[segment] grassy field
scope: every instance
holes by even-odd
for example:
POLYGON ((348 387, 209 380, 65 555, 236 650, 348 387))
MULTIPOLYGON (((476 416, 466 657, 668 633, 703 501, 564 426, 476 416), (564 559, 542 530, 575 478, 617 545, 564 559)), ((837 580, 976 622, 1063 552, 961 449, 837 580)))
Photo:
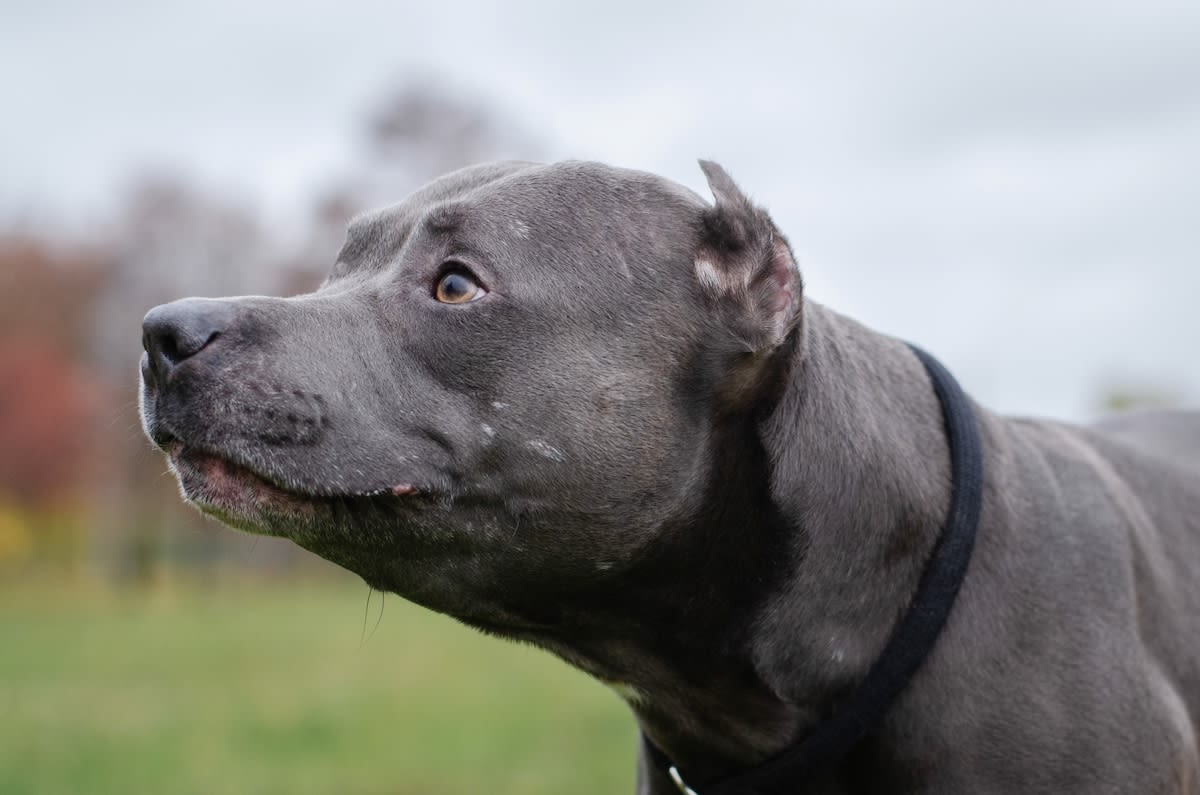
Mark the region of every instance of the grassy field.
MULTIPOLYGON (((203 588, 175 586, 125 593, 44 587, 0 588, 0 793, 122 793, 389 793, 429 795, 631 793, 635 736, 631 717, 615 695, 545 653, 488 638, 390 596, 375 635, 361 644, 366 588, 348 579, 203 588)), ((366 631, 370 635, 380 597, 374 595, 366 631)))

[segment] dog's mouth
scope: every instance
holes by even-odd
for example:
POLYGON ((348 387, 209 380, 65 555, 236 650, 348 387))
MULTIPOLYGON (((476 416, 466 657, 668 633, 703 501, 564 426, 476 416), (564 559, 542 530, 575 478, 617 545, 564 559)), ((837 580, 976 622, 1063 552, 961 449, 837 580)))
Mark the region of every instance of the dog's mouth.
POLYGON ((286 484, 248 465, 211 451, 171 438, 162 445, 186 499, 205 512, 232 526, 251 532, 281 535, 295 525, 309 524, 328 517, 333 512, 352 509, 357 503, 393 502, 418 496, 422 492, 410 483, 401 483, 392 487, 367 492, 336 495, 308 493, 297 487, 286 484))

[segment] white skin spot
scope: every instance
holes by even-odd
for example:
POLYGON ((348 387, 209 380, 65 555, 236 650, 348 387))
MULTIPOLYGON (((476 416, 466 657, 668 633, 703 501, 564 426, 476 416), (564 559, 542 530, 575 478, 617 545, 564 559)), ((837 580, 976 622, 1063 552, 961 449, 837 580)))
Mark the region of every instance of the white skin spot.
POLYGON ((564 454, 558 449, 540 440, 532 440, 526 443, 532 449, 536 451, 543 456, 556 462, 561 462, 565 460, 564 454))
POLYGON ((497 409, 504 409, 508 407, 509 404, 498 401, 494 401, 491 405, 497 409))
POLYGON ((481 424, 481 428, 484 434, 490 438, 495 436, 495 432, 494 428, 486 423, 481 424))

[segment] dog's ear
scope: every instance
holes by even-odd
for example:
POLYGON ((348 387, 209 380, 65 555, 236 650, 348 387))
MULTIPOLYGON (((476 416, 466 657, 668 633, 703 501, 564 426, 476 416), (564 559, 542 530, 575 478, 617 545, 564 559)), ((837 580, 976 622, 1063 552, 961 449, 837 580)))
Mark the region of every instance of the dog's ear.
POLYGON ((779 346, 800 322, 802 281, 790 246, 764 209, 754 205, 722 167, 713 161, 699 160, 716 203, 702 213, 701 243, 694 262, 697 278, 707 299, 720 311, 749 352, 766 355, 779 346))

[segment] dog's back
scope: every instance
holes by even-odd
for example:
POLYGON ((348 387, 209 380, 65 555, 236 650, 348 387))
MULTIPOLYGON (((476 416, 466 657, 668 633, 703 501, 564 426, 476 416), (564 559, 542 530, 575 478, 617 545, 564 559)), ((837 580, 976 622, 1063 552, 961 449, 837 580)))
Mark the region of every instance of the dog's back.
POLYGON ((1172 463, 1200 477, 1200 411, 1173 411, 1157 410, 1127 412, 1108 417, 1096 423, 1095 427, 1105 433, 1114 436, 1147 452, 1166 459, 1172 463))
MULTIPOLYGON (((1110 416, 1078 432, 1095 454, 1097 482, 1103 486, 1128 532, 1128 583, 1132 585, 1136 608, 1136 636, 1142 644, 1139 656, 1164 714, 1176 729, 1178 768, 1193 771, 1198 747, 1197 728, 1200 724, 1200 662, 1194 640, 1200 636, 1200 411, 1137 411, 1110 416)), ((1190 793, 1197 784, 1188 774, 1180 789, 1190 793)))

